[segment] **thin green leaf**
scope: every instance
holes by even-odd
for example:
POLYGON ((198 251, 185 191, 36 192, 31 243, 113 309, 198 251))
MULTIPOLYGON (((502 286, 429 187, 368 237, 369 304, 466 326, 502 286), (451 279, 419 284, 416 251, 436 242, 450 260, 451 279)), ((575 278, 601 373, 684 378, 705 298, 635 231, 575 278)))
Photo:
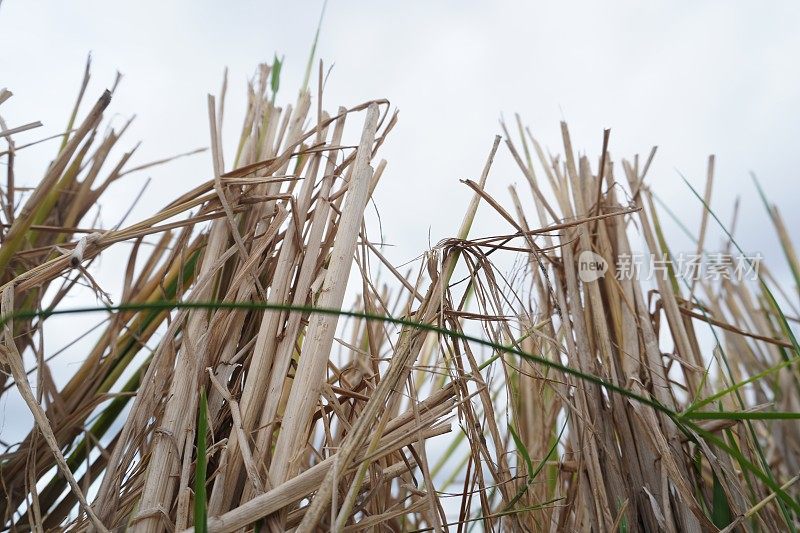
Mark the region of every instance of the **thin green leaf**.
POLYGON ((732 520, 730 507, 724 489, 721 484, 716 473, 713 473, 713 480, 712 521, 718 528, 723 528, 729 525, 732 520))
POLYGON ((273 95, 273 102, 279 89, 280 83, 280 76, 283 63, 283 58, 280 59, 275 55, 272 66, 271 77, 271 88, 273 95))
POLYGON ((201 533, 207 533, 207 505, 206 486, 207 460, 206 456, 207 450, 206 436, 207 430, 207 410, 205 390, 201 388, 199 402, 197 426, 197 452, 195 475, 194 523, 194 531, 201 533))

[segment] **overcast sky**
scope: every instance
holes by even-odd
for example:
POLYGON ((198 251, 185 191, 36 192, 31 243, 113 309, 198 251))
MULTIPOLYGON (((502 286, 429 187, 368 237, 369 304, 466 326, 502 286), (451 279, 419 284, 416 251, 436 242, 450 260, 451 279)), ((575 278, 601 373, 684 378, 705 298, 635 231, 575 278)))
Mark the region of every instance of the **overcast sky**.
MULTIPOLYGON (((333 68, 323 101, 327 110, 385 96, 400 110, 400 121, 381 153, 390 163, 375 196, 393 261, 406 261, 457 230, 470 193, 458 180, 478 176, 494 135, 500 132, 497 118, 518 112, 540 141, 554 153, 560 150, 559 120, 568 120, 576 149, 595 157, 600 153, 603 128, 611 128, 610 150, 615 159, 647 153, 653 144, 660 148, 648 180, 658 194, 692 227, 697 227, 701 208, 678 177, 678 170, 701 188, 708 154, 717 154, 716 187, 712 204, 727 221, 736 194, 743 197, 740 243, 746 250, 763 252, 784 270, 766 217, 747 172, 756 171, 770 197, 780 205, 790 230, 798 226, 797 142, 800 137, 800 68, 800 4, 796 2, 673 1, 537 2, 362 2, 330 0, 323 25, 317 55, 333 68)), ((279 100, 294 102, 322 6, 321 2, 212 1, 62 2, 3 0, 0 11, 0 84, 16 93, 0 110, 10 126, 41 119, 45 127, 17 136, 19 143, 62 132, 77 91, 86 57, 92 51, 93 75, 86 101, 92 102, 120 71, 125 75, 109 111, 117 124, 137 113, 124 147, 143 140, 135 162, 145 162, 208 144, 206 93, 219 91, 224 66, 230 68, 226 147, 234 145, 245 106, 245 84, 258 63, 284 54, 286 59, 279 100)), ((136 214, 144 216, 211 175, 210 156, 202 154, 132 177, 112 190, 105 213, 124 208, 147 176, 154 179, 136 214)), ((33 184, 57 147, 52 143, 19 155, 16 179, 33 184)), ((507 203, 506 185, 525 181, 504 148, 490 177, 489 189, 507 203)), ((509 230, 485 209, 473 234, 486 235, 509 230)), ((112 289, 122 276, 114 270, 99 273, 112 289)), ((670 232, 674 242, 685 243, 677 231, 670 232)))
MULTIPOLYGON (((796 171, 797 140, 800 136, 800 70, 796 65, 800 51, 800 2, 785 2, 357 2, 332 0, 328 6, 317 51, 327 65, 335 65, 323 100, 328 109, 385 96, 400 110, 400 123, 381 154, 390 162, 376 196, 388 241, 397 245, 397 258, 418 253, 427 246, 429 228, 433 243, 456 230, 470 192, 457 179, 477 177, 502 114, 511 119, 516 111, 552 151, 560 150, 558 122, 566 118, 573 132, 577 149, 596 157, 601 147, 603 128, 612 128, 610 149, 616 158, 646 153, 653 144, 660 148, 649 182, 692 227, 700 211, 676 173, 676 168, 701 187, 707 155, 715 152, 718 163, 714 207, 727 214, 736 194, 743 195, 745 216, 765 221, 747 172, 753 169, 760 177, 769 195, 782 206, 791 228, 800 220, 794 212, 799 189, 796 171)), ((208 144, 205 94, 218 91, 224 66, 230 67, 227 144, 234 144, 244 107, 244 84, 259 61, 270 60, 276 52, 287 57, 281 92, 286 101, 294 101, 322 6, 320 1, 160 2, 53 2, 5 0, 0 8, 0 83, 16 93, 1 111, 11 124, 39 119, 46 127, 18 138, 31 139, 62 130, 76 93, 87 52, 93 54, 92 98, 112 83, 116 69, 125 75, 110 112, 137 116, 127 142, 144 141, 136 159, 141 162, 208 144)), ((150 175, 154 181, 140 212, 146 213, 210 175, 210 156, 202 155, 129 179, 132 190, 150 175)), ((504 201, 508 183, 525 181, 503 149, 489 183, 504 201)), ((760 238, 761 223, 740 226, 743 244, 750 248, 774 245, 760 238)), ((39 178, 44 160, 20 157, 19 179, 39 178)), ((486 219, 487 232, 504 227, 486 219)))

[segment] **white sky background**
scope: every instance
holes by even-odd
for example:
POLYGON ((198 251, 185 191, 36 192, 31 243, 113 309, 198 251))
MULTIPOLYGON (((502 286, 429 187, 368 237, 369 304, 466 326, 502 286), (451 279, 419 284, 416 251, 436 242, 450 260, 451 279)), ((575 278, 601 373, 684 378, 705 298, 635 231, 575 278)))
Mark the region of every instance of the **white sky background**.
MULTIPOLYGON (((334 67, 323 98, 327 110, 385 96, 400 109, 400 122, 380 152, 389 164, 375 195, 391 260, 401 264, 457 231, 471 191, 457 180, 479 176, 502 112, 510 123, 516 111, 546 148, 561 152, 559 120, 568 120, 576 150, 590 155, 594 165, 601 148, 603 128, 611 128, 610 151, 615 160, 660 147, 647 181, 692 230, 699 226, 701 207, 677 175, 677 168, 702 190, 708 153, 718 155, 713 206, 727 223, 735 196, 741 195, 743 202, 737 237, 745 250, 763 252, 779 275, 786 272, 774 233, 747 172, 756 171, 769 197, 779 204, 790 232, 798 225, 797 143, 800 138, 800 70, 796 65, 800 48, 800 4, 796 2, 357 2, 330 0, 321 33, 317 56, 334 67)), ((126 149, 143 140, 132 166, 208 144, 206 93, 218 93, 225 65, 230 71, 225 133, 226 163, 231 161, 245 106, 245 80, 276 53, 286 58, 278 100, 294 103, 322 6, 320 1, 278 2, 53 2, 5 0, 0 9, 0 85, 16 93, 0 110, 10 127, 40 119, 45 127, 14 137, 19 144, 62 132, 77 93, 87 53, 92 51, 93 74, 83 111, 112 83, 116 69, 125 75, 108 112, 118 126, 134 112, 138 116, 121 144, 126 149)), ((129 222, 147 215, 212 175, 207 153, 128 177, 113 187, 104 199, 104 224, 112 226, 148 176, 154 180, 129 222)), ((525 179, 502 146, 487 188, 508 206, 507 185, 518 182, 523 199, 530 199, 525 179)), ((16 180, 30 185, 39 177, 58 146, 53 142, 19 153, 16 180)), ((484 206, 473 229, 474 237, 507 232, 509 228, 484 206)), ((99 280, 112 291, 119 286, 124 271, 112 257, 95 269, 99 280)), ((664 216, 673 251, 695 249, 664 216)), ((0 434, 9 429, 11 406, 0 406, 0 434)), ((69 334, 94 320, 71 316, 69 334)), ((719 232, 714 230, 708 243, 718 243, 719 232)))
MULTIPOLYGON (((416 256, 432 242, 455 233, 471 191, 457 180, 478 177, 502 112, 511 121, 516 111, 545 146, 560 152, 559 120, 568 120, 575 148, 597 160, 605 127, 611 128, 610 152, 617 159, 660 147, 648 181, 690 227, 697 227, 701 210, 674 170, 678 169, 702 190, 707 154, 718 155, 713 207, 728 216, 735 196, 743 195, 743 219, 738 234, 745 249, 769 252, 777 245, 747 172, 756 171, 771 199, 780 205, 791 229, 800 220, 794 210, 799 191, 795 149, 800 133, 800 70, 795 66, 800 52, 800 4, 793 2, 348 2, 330 1, 321 33, 318 56, 334 68, 323 99, 328 110, 384 96, 400 109, 400 121, 381 154, 390 164, 375 194, 391 256, 400 261, 416 256)), ((224 66, 230 69, 226 140, 230 162, 245 105, 244 83, 259 61, 270 60, 275 52, 287 58, 279 97, 292 103, 300 85, 321 6, 320 1, 280 2, 46 2, 5 0, 0 8, 0 83, 16 93, 1 110, 10 125, 40 119, 46 127, 17 137, 19 143, 62 131, 75 97, 87 52, 93 51, 93 75, 87 105, 109 86, 117 69, 125 76, 109 112, 137 117, 122 147, 143 140, 135 164, 208 144, 206 93, 218 93, 224 66)), ((147 175, 154 179, 137 213, 144 216, 210 175, 210 155, 204 154, 130 177, 115 189, 120 205, 105 204, 107 214, 124 208, 147 175)), ((525 180, 503 147, 488 184, 501 200, 508 201, 506 186, 516 181, 527 198, 525 180)), ((57 146, 51 142, 39 157, 22 153, 18 160, 18 180, 36 180, 57 146)), ((507 230, 494 214, 485 208, 475 235, 507 230)))

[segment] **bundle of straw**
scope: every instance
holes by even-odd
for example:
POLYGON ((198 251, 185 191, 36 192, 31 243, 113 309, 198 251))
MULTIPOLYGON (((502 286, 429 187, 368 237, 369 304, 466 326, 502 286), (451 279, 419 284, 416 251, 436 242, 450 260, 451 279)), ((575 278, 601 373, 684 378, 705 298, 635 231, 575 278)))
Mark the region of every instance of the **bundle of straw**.
MULTIPOLYGON (((442 531, 480 525, 486 530, 559 531, 641 531, 794 530, 800 515, 796 483, 800 461, 797 360, 800 352, 790 324, 764 270, 758 283, 701 281, 686 286, 671 268, 651 292, 637 279, 580 275, 585 254, 610 265, 632 251, 632 235, 639 232, 658 261, 671 257, 645 177, 656 150, 645 161, 621 162, 622 186, 605 143, 595 171, 587 157, 575 158, 567 127, 563 123, 564 158, 548 156, 517 117, 517 138, 503 126, 506 147, 529 185, 535 212, 510 187, 510 209, 487 192, 487 180, 502 139, 497 136, 478 180, 464 182, 474 192, 457 235, 424 254, 417 274, 399 272, 370 240, 363 213, 386 165, 376 154, 398 119, 383 99, 328 113, 322 109, 322 71, 314 110, 308 89, 284 109, 275 105, 281 62, 261 65, 248 87, 248 105, 236 154, 226 166, 220 137, 225 97, 207 99, 213 177, 139 223, 102 230, 84 220, 111 182, 150 165, 128 168, 132 150, 106 171, 107 156, 124 131, 97 134, 113 91, 103 94, 79 125, 77 119, 89 72, 55 160, 21 206, 15 196, 13 129, 0 122, 9 145, 2 247, 2 342, 3 394, 18 393, 30 408, 35 425, 24 441, 10 445, 0 459, 0 523, 9 530, 250 531, 442 531), (79 310, 104 313, 103 329, 65 386, 56 387, 42 345, 49 316, 67 312, 61 300, 79 283, 88 283, 100 298, 107 298, 87 269, 102 252, 123 241, 133 241, 120 302, 79 310), (498 214, 510 227, 506 235, 469 237, 480 204, 498 214), (493 260, 502 254, 525 257, 524 275, 509 280, 493 260), (343 310, 351 271, 360 294, 348 312, 343 310), (360 138, 345 142, 345 123, 358 121, 360 138), (714 333, 713 353, 706 353, 698 327, 714 333)), ((718 219, 709 208, 714 160, 710 160, 697 252, 706 252, 706 229, 718 219)), ((799 264, 776 207, 767 205, 792 266, 799 264)))

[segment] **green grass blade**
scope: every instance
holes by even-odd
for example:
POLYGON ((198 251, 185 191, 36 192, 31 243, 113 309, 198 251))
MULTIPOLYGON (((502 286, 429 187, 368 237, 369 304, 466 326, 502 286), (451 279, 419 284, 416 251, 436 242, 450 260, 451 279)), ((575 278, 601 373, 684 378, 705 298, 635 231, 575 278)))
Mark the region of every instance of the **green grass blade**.
MULTIPOLYGON (((746 470, 754 475, 772 490, 778 496, 778 501, 791 508, 796 515, 800 515, 800 503, 791 496, 776 483, 769 472, 759 468, 747 459, 740 451, 712 433, 703 429, 696 425, 687 422, 686 426, 697 436, 701 436, 705 440, 724 451, 733 458, 746 470)), ((795 530, 792 520, 787 516, 787 523, 792 531, 795 530)))
POLYGON ((715 472, 713 475, 713 489, 712 512, 711 518, 713 523, 721 529, 729 525, 732 521, 731 511, 728 502, 727 497, 721 483, 719 481, 718 477, 715 472))
POLYGON ((795 420, 800 419, 800 412, 777 411, 757 412, 724 411, 714 412, 699 412, 696 411, 683 415, 679 418, 685 419, 698 420, 770 420, 795 420))
POLYGON ((207 533, 207 503, 206 488, 207 460, 206 456, 207 450, 206 436, 207 430, 207 408, 205 390, 201 388, 198 412, 197 429, 197 441, 195 478, 194 519, 194 531, 200 533, 207 533))
POLYGON ((755 174, 751 172, 751 177, 753 180, 763 203, 772 221, 778 235, 782 250, 793 275, 797 290, 800 291, 800 268, 794 248, 784 227, 780 220, 776 209, 768 200, 755 174))
POLYGON ((273 95, 273 104, 275 101, 275 99, 280 86, 280 79, 281 71, 283 64, 283 58, 280 59, 275 55, 272 66, 270 84, 273 95))
POLYGON ((554 441, 545 457, 540 461, 535 469, 532 468, 532 464, 528 452, 511 425, 509 426, 512 436, 518 449, 522 454, 527 466, 528 478, 527 483, 522 487, 519 490, 512 500, 506 505, 504 511, 510 510, 519 500, 525 493, 538 475, 543 469, 554 454, 568 424, 568 418, 558 435, 554 441))
POLYGON ((316 51, 319 39, 321 29, 327 4, 327 0, 324 0, 323 5, 312 45, 307 64, 303 83, 301 87, 305 90, 307 90, 310 81, 311 71, 313 67, 313 63, 316 56, 316 51))
POLYGON ((533 464, 526 446, 514 428, 512 424, 509 424, 508 427, 518 452, 520 453, 525 463, 528 476, 530 476, 533 469, 533 464))
POLYGON ((734 384, 708 397, 698 401, 689 406, 680 416, 691 418, 690 414, 701 408, 730 394, 739 390, 745 386, 760 380, 780 370, 796 363, 800 362, 800 357, 796 357, 770 367, 766 370, 734 384))

